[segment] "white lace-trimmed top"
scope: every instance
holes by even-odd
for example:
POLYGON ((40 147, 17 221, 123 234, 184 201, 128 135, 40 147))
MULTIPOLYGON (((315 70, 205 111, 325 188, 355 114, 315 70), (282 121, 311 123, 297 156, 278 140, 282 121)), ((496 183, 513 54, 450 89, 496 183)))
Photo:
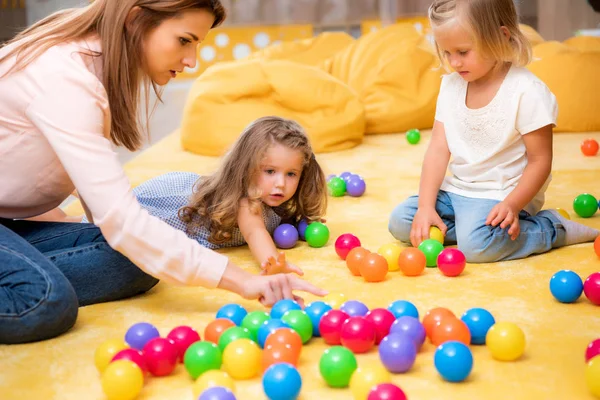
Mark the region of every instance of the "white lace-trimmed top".
MULTIPOLYGON (((471 109, 466 106, 466 96, 468 83, 456 72, 443 77, 438 99, 435 119, 444 124, 445 133, 451 155, 449 167, 451 175, 446 177, 441 187, 442 190, 468 197, 502 200, 516 187, 527 164, 526 148, 522 136, 548 125, 555 125, 558 111, 556 100, 546 85, 527 69, 512 66, 495 96, 489 104, 481 108, 471 109)), ((551 179, 550 177, 535 197, 524 209, 532 215, 536 214, 544 205, 544 194, 551 179)))

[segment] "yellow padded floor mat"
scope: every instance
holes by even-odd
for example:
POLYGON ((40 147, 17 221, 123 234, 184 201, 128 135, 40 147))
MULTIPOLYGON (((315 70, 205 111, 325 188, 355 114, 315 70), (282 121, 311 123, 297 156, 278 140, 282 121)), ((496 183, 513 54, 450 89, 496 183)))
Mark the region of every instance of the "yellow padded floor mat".
MULTIPOLYGON (((600 271, 600 263, 591 244, 573 246, 523 260, 482 265, 469 264, 460 278, 446 278, 433 268, 418 277, 407 277, 392 271, 382 283, 366 283, 360 278, 351 276, 344 263, 335 254, 333 244, 338 235, 348 232, 356 234, 367 248, 376 251, 380 246, 393 240, 387 229, 388 216, 395 205, 417 191, 421 163, 430 132, 424 132, 421 144, 410 146, 402 135, 368 136, 362 145, 347 151, 317 155, 326 173, 340 173, 347 170, 361 174, 367 181, 367 193, 361 198, 331 198, 327 216, 331 237, 327 246, 319 249, 310 248, 303 242, 287 252, 288 258, 305 270, 307 279, 331 291, 344 292, 348 299, 359 299, 371 307, 384 307, 396 299, 412 300, 422 315, 430 308, 444 305, 459 315, 471 307, 483 307, 491 311, 498 321, 512 321, 523 329, 527 338, 526 354, 516 362, 494 361, 484 346, 472 346, 475 367, 467 381, 457 384, 444 382, 438 375, 433 364, 434 347, 428 342, 418 355, 416 363, 408 373, 393 375, 392 381, 403 389, 411 400, 524 399, 591 400, 584 379, 584 354, 587 344, 600 336, 600 308, 591 304, 584 296, 575 304, 561 304, 553 300, 548 288, 549 278, 559 269, 572 269, 585 279, 591 272, 600 271)), ((176 287, 161 283, 147 294, 133 299, 82 308, 76 326, 64 336, 41 343, 0 347, 0 399, 5 400, 83 400, 104 399, 93 358, 94 350, 106 338, 123 337, 128 327, 137 322, 146 321, 155 324, 164 336, 175 326, 185 324, 195 327, 201 334, 223 304, 237 302, 252 310, 262 309, 258 303, 244 301, 223 291, 176 287)), ((573 215, 572 202, 576 195, 587 192, 600 196, 600 157, 583 157, 578 144, 586 137, 600 138, 600 133, 555 135, 554 179, 547 194, 546 208, 563 207, 573 215)), ((126 168, 133 185, 167 171, 184 170, 207 173, 214 169, 219 160, 185 153, 179 148, 179 136, 176 132, 128 163, 126 168)), ((329 389, 319 375, 318 360, 326 347, 321 339, 313 339, 304 347, 299 364, 303 384, 300 399, 353 399, 349 389, 329 389)), ((147 380, 139 399, 192 400, 192 380, 180 364, 171 376, 147 380)), ((265 399, 260 379, 236 382, 237 399, 265 399)), ((259 270, 246 246, 225 251, 238 265, 255 272, 259 270)), ((369 353, 357 356, 359 366, 380 361, 374 348, 369 353)), ((600 214, 582 222, 600 229, 600 214)))

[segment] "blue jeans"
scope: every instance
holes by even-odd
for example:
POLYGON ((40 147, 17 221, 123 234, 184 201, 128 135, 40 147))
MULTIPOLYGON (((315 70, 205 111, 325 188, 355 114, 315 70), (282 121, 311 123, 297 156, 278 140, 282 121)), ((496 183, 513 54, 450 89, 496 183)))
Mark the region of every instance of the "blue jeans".
MULTIPOLYGON (((439 190, 436 203, 436 211, 448 228, 444 245, 457 244, 459 249, 464 253, 468 262, 475 263, 482 263, 524 258, 530 255, 544 253, 553 248, 562 247, 565 243, 565 230, 559 219, 547 211, 541 211, 533 217, 523 210, 519 215, 520 233, 516 240, 512 241, 508 233, 508 228, 502 229, 498 226, 494 227, 485 225, 486 218, 492 209, 500 201, 487 199, 471 198, 439 190)), ((418 208, 418 196, 412 196, 395 208, 391 215, 389 223, 389 231, 397 239, 403 242, 410 243, 410 232, 414 216, 418 208)))
POLYGON ((79 306, 122 299, 146 292, 159 281, 146 274, 122 255, 110 247, 97 227, 91 224, 21 221, 0 219, 0 344, 8 344, 32 342, 52 338, 65 332, 73 326, 76 320, 79 306))

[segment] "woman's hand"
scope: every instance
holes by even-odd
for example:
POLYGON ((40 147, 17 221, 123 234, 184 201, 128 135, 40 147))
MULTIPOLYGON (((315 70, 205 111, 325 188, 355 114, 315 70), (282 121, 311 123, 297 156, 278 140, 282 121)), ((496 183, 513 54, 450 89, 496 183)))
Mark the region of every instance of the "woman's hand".
POLYGON ((415 214, 411 228, 410 237, 411 243, 414 247, 418 247, 421 242, 429 238, 430 226, 437 226, 445 237, 447 229, 447 227, 439 216, 434 208, 419 208, 415 214))
POLYGON ((300 276, 304 275, 303 270, 293 264, 286 262, 284 252, 280 252, 277 257, 277 259, 271 255, 266 261, 261 264, 261 275, 272 275, 280 273, 295 273, 300 276))
POLYGON ((304 309, 304 299, 294 294, 293 291, 298 290, 310 293, 319 296, 325 296, 327 292, 303 280, 292 274, 278 274, 267 276, 260 276, 254 275, 248 278, 244 283, 241 296, 247 299, 258 299, 261 304, 268 307, 272 306, 278 301, 284 299, 292 299, 298 302, 304 309))
POLYGON ((503 201, 494 206, 486 218, 486 225, 490 225, 495 227, 499 225, 502 230, 509 226, 510 226, 508 233, 512 240, 516 240, 520 232, 519 217, 519 210, 517 210, 508 203, 503 201))

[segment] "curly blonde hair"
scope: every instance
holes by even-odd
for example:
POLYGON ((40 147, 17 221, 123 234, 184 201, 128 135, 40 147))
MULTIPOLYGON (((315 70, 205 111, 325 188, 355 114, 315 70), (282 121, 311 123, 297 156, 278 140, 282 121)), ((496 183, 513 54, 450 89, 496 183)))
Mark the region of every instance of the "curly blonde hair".
POLYGON ((248 199, 251 211, 257 214, 262 212, 263 203, 260 199, 261 193, 252 185, 259 171, 260 164, 269 148, 277 144, 302 152, 304 159, 303 168, 297 189, 292 197, 276 209, 283 219, 295 221, 305 218, 311 221, 319 220, 325 214, 327 203, 326 181, 324 173, 316 160, 307 135, 302 127, 294 121, 274 116, 267 116, 259 119, 250 124, 243 132, 226 155, 217 171, 212 175, 201 178, 196 182, 190 203, 179 210, 179 217, 187 226, 190 233, 203 226, 208 227, 210 234, 208 240, 212 243, 219 244, 229 241, 236 226, 240 200, 244 198, 248 199))

